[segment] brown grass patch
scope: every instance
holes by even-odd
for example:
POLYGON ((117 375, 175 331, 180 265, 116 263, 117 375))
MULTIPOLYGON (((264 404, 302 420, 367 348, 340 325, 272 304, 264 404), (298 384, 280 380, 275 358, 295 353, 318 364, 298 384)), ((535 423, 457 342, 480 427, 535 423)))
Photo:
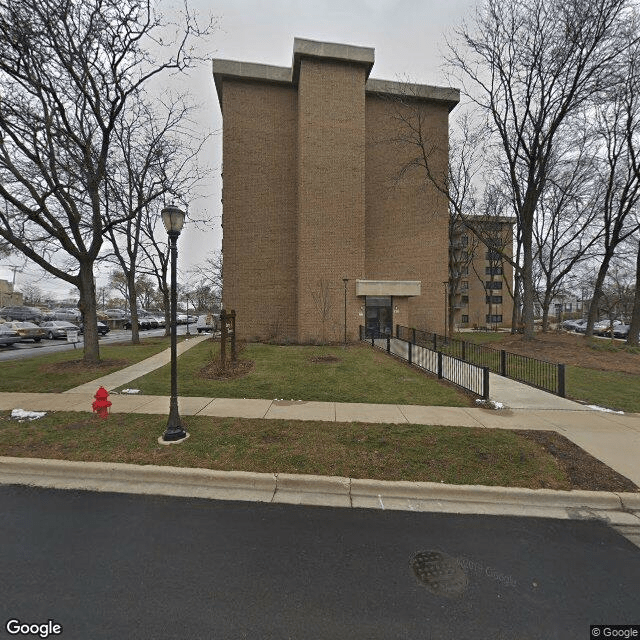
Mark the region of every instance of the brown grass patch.
POLYGON ((230 380, 244 377, 253 371, 255 367, 255 362, 251 360, 239 360, 235 362, 230 362, 223 368, 219 360, 215 360, 208 364, 199 371, 199 376, 207 379, 220 380, 230 380))
POLYGON ((618 473, 571 441, 554 431, 546 431, 528 430, 526 431, 518 431, 518 434, 538 444, 554 457, 567 476, 572 488, 592 491, 635 492, 639 489, 632 481, 618 473))
MULTIPOLYGON (((619 341, 614 342, 612 351, 605 349, 612 344, 609 340, 598 338, 587 341, 583 335, 573 333, 555 332, 543 333, 535 333, 535 338, 531 340, 525 340, 522 335, 505 334, 505 338, 487 346, 556 363, 562 363, 570 365, 605 371, 616 371, 640 375, 640 355, 623 350, 623 344, 619 341)), ((464 340, 464 334, 456 336, 464 340)))

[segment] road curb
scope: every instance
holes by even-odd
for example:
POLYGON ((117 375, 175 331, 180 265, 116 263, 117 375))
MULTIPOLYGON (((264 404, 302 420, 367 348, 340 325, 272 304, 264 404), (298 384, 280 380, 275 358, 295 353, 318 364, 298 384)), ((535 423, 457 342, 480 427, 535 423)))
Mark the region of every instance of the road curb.
POLYGON ((236 500, 295 504, 456 513, 508 515, 571 519, 600 519, 616 525, 640 527, 640 494, 497 487, 469 485, 446 485, 441 483, 352 479, 345 477, 262 473, 121 463, 85 462, 45 459, 0 457, 0 484, 19 484, 54 488, 236 500))

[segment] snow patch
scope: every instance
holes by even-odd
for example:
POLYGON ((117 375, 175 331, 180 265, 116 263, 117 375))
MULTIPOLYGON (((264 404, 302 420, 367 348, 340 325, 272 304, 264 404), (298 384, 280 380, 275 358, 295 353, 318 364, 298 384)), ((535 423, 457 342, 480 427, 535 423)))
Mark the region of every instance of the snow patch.
POLYGON ((491 409, 496 410, 504 409, 506 407, 503 403, 491 400, 476 399, 476 404, 483 408, 491 409))
POLYGON ((124 389, 119 392, 122 394, 136 394, 140 393, 140 390, 138 389, 131 389, 127 388, 129 389, 124 389))
POLYGON ((46 412, 40 412, 28 411, 21 409, 13 409, 11 413, 11 418, 16 419, 21 422, 25 420, 35 420, 44 417, 46 414, 46 412))
POLYGON ((624 415, 624 411, 617 411, 595 405, 587 405, 587 408, 594 410, 611 413, 620 414, 624 415))

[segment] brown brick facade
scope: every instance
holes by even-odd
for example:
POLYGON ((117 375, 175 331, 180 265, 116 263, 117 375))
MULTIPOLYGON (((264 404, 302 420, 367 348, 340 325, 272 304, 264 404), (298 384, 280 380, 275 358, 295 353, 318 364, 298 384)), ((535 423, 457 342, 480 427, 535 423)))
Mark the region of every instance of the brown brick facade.
MULTIPOLYGON (((400 292, 405 281, 419 282, 420 292, 393 296, 393 322, 421 327, 436 326, 445 311, 441 283, 448 278, 448 219, 446 202, 418 171, 400 173, 414 151, 396 144, 398 121, 392 116, 398 100, 391 106, 396 84, 367 80, 373 61, 373 49, 295 40, 293 69, 214 60, 214 75, 223 115, 223 307, 237 310, 237 331, 244 339, 274 339, 306 342, 342 340, 345 319, 343 278, 347 278, 347 337, 354 340, 364 319, 365 297, 355 295, 361 282, 374 281, 385 296, 400 292)), ((448 148, 448 113, 458 100, 451 90, 419 86, 426 94, 411 107, 419 109, 428 123, 442 166, 446 168, 448 148)))

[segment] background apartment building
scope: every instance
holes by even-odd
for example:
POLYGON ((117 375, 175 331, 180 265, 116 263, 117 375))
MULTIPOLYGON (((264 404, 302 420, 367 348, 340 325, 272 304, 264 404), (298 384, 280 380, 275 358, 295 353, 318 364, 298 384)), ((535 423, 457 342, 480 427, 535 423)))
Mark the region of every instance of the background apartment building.
POLYGON ((416 152, 408 145, 397 144, 402 123, 397 117, 399 108, 422 115, 437 150, 433 165, 444 172, 448 159, 448 115, 460 99, 458 90, 409 84, 411 98, 404 108, 399 98, 407 96, 407 85, 368 78, 374 62, 374 49, 295 39, 292 68, 214 59, 213 73, 223 119, 223 307, 237 310, 237 333, 248 339, 272 338, 300 342, 342 339, 345 322, 349 340, 357 339, 359 324, 387 333, 395 323, 429 327, 443 314, 442 281, 448 277, 448 225, 447 202, 417 169, 398 178, 416 152))
POLYGON ((513 309, 513 267, 506 258, 513 258, 513 217, 466 218, 466 224, 459 221, 451 228, 450 263, 450 277, 449 281, 454 328, 466 328, 485 327, 494 328, 511 326, 513 309))
POLYGON ((19 306, 23 304, 23 294, 19 292, 15 292, 12 283, 4 279, 0 279, 0 307, 9 306, 19 306))

